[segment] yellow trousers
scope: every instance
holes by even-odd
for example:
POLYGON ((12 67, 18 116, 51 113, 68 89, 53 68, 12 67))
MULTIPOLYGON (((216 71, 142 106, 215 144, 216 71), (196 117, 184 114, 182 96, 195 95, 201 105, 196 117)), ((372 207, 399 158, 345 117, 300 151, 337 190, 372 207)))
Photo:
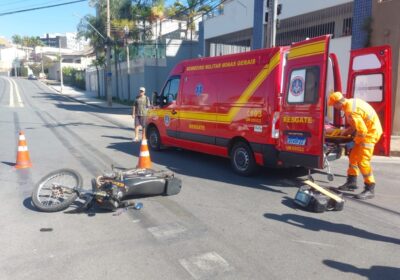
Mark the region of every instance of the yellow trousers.
POLYGON ((370 143, 361 143, 359 144, 355 144, 349 155, 349 167, 346 174, 350 175, 357 176, 360 171, 363 176, 365 184, 371 184, 376 182, 373 175, 371 166, 370 162, 373 154, 374 148, 374 144, 370 143))

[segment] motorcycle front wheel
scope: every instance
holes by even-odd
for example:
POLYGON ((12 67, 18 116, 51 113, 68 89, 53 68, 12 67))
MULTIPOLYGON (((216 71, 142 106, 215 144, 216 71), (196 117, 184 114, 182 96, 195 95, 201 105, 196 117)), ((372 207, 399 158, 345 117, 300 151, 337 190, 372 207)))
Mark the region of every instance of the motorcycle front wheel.
POLYGON ((32 194, 32 202, 36 208, 43 212, 55 212, 67 209, 78 197, 77 189, 82 187, 83 181, 81 175, 77 171, 70 169, 61 169, 50 173, 43 177, 36 185, 32 194))

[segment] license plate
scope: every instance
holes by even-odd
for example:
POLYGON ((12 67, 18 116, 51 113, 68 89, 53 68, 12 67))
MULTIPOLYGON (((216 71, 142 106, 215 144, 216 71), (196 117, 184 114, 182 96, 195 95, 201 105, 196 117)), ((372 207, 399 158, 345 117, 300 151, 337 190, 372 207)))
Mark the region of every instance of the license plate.
POLYGON ((287 144, 294 145, 304 146, 306 143, 306 138, 301 136, 288 136, 287 143, 287 144))

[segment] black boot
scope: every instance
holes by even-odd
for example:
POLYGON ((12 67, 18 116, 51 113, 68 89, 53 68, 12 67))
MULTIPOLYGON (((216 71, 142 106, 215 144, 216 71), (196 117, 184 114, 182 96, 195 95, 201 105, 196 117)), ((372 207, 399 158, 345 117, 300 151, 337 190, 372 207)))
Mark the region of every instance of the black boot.
POLYGON ((355 198, 362 200, 371 199, 374 197, 374 192, 375 184, 373 183, 369 184, 365 184, 364 191, 361 193, 355 196, 355 198))
POLYGON ((342 191, 353 191, 358 188, 357 185, 357 176, 352 175, 348 175, 346 183, 339 187, 338 189, 342 191))

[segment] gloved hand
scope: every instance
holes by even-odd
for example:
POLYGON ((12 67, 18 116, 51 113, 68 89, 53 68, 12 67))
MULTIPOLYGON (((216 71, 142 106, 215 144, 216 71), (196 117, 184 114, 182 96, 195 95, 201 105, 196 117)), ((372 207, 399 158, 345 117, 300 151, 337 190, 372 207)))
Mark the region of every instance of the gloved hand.
POLYGON ((353 149, 355 144, 354 141, 352 141, 347 143, 346 144, 346 149, 349 150, 353 149))

